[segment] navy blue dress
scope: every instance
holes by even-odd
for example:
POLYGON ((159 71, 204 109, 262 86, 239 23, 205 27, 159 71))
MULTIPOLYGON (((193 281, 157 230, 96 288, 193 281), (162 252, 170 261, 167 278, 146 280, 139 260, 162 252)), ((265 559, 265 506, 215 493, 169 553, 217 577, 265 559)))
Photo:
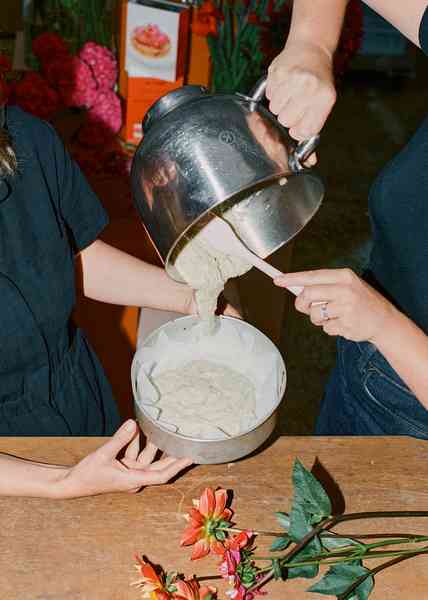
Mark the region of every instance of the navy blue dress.
MULTIPOLYGON (((369 203, 373 234, 373 247, 366 279, 392 302, 428 335, 428 117, 406 146, 382 171, 372 187, 369 203)), ((355 343, 339 337, 337 362, 328 384, 317 422, 315 433, 323 435, 407 435, 428 440, 428 412, 375 346, 367 342, 355 343)), ((428 7, 420 24, 420 46, 428 56, 428 7)))
POLYGON ((50 125, 31 116, 16 107, 7 107, 6 124, 18 158, 18 174, 0 181, 0 435, 16 436, 73 435, 111 435, 119 424, 117 406, 100 363, 82 332, 72 325, 71 315, 75 302, 75 255, 94 241, 108 222, 104 209, 50 125))

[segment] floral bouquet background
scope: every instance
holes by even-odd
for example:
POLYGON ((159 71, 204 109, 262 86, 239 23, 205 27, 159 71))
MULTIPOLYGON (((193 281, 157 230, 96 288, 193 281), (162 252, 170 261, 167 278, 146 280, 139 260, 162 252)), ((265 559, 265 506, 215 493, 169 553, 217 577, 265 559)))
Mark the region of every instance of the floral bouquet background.
POLYGON ((50 122, 59 130, 66 128, 66 143, 73 156, 87 175, 128 175, 131 154, 118 143, 117 135, 122 125, 122 105, 116 90, 118 67, 113 32, 113 0, 32 0, 25 3, 24 15, 26 46, 26 63, 31 69, 19 73, 13 72, 7 55, 0 55, 0 80, 2 101, 19 106, 27 112, 50 122))
MULTIPOLYGON (((283 48, 290 28, 292 3, 288 0, 196 0, 196 16, 193 26, 193 33, 206 37, 210 52, 212 67, 212 91, 228 93, 236 92, 247 93, 267 68, 272 60, 283 48)), ((360 0, 350 0, 348 7, 343 32, 335 56, 335 70, 338 77, 343 74, 351 59, 359 47, 362 35, 362 10, 360 0)))

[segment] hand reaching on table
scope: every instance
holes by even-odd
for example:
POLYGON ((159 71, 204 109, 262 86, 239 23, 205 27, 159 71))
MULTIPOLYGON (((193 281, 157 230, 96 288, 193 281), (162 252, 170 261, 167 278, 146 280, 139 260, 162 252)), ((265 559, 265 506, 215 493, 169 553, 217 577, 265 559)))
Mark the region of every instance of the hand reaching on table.
POLYGON ((158 449, 150 441, 140 453, 139 446, 139 434, 138 427, 135 421, 129 420, 123 424, 109 441, 83 459, 76 465, 69 468, 67 473, 58 484, 60 498, 67 498, 93 495, 110 492, 136 492, 143 486, 164 484, 192 463, 189 459, 179 459, 172 457, 164 457, 156 461, 154 459, 158 449), (126 447, 124 458, 118 459, 118 454, 126 447))
POLYGON ((0 453, 0 495, 15 496, 40 497, 60 499, 95 495, 111 492, 137 492, 141 487, 165 483, 191 464, 191 460, 166 457, 154 461, 157 449, 151 442, 140 453, 139 444, 139 430, 135 421, 128 420, 118 430, 112 438, 72 467, 37 462, 7 454, 0 453), (125 448, 124 456, 118 460, 118 454, 125 448))

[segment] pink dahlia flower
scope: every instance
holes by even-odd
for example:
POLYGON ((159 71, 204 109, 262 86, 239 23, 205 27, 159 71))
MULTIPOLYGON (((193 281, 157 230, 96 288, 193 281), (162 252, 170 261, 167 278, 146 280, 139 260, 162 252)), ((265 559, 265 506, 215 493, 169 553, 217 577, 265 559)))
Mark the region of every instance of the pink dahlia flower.
POLYGON ((107 142, 119 131, 122 123, 122 110, 119 97, 111 90, 101 90, 97 96, 94 104, 87 114, 87 121, 82 127, 79 132, 79 141, 83 144, 89 146, 101 145, 107 142))
POLYGON ((78 54, 79 58, 89 65, 92 70, 95 79, 100 89, 112 89, 116 83, 118 71, 116 59, 114 55, 109 49, 94 42, 86 42, 78 54))
POLYGON ((50 61, 45 66, 44 73, 51 86, 58 90, 65 106, 70 107, 81 107, 92 108, 98 93, 98 87, 91 70, 86 63, 75 56, 68 56, 50 61))

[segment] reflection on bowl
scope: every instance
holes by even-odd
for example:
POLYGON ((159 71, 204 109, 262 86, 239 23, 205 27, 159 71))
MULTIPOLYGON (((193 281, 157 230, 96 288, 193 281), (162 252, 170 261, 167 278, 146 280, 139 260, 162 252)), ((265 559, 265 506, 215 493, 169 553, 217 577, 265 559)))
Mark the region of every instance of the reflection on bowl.
MULTIPOLYGON (((277 348, 267 337, 254 327, 243 321, 229 317, 220 317, 221 327, 232 328, 253 336, 255 341, 254 348, 259 352, 265 352, 272 356, 277 384, 274 388, 274 397, 259 396, 258 401, 259 420, 251 429, 226 439, 200 439, 187 436, 173 431, 157 420, 142 401, 144 391, 138 387, 138 375, 142 363, 141 354, 147 346, 156 358, 158 338, 166 335, 171 342, 189 340, 189 331, 198 321, 198 317, 183 317, 167 323, 155 331, 146 339, 143 347, 135 355, 132 366, 131 374, 134 396, 136 416, 145 435, 154 444, 169 455, 179 457, 191 457, 196 464, 217 464, 233 461, 251 453, 266 441, 274 430, 278 417, 279 407, 285 391, 286 381, 286 370, 284 362, 277 348)), ((165 347, 159 346, 159 353, 165 353, 165 347)), ((164 356, 159 355, 159 361, 164 356)))

